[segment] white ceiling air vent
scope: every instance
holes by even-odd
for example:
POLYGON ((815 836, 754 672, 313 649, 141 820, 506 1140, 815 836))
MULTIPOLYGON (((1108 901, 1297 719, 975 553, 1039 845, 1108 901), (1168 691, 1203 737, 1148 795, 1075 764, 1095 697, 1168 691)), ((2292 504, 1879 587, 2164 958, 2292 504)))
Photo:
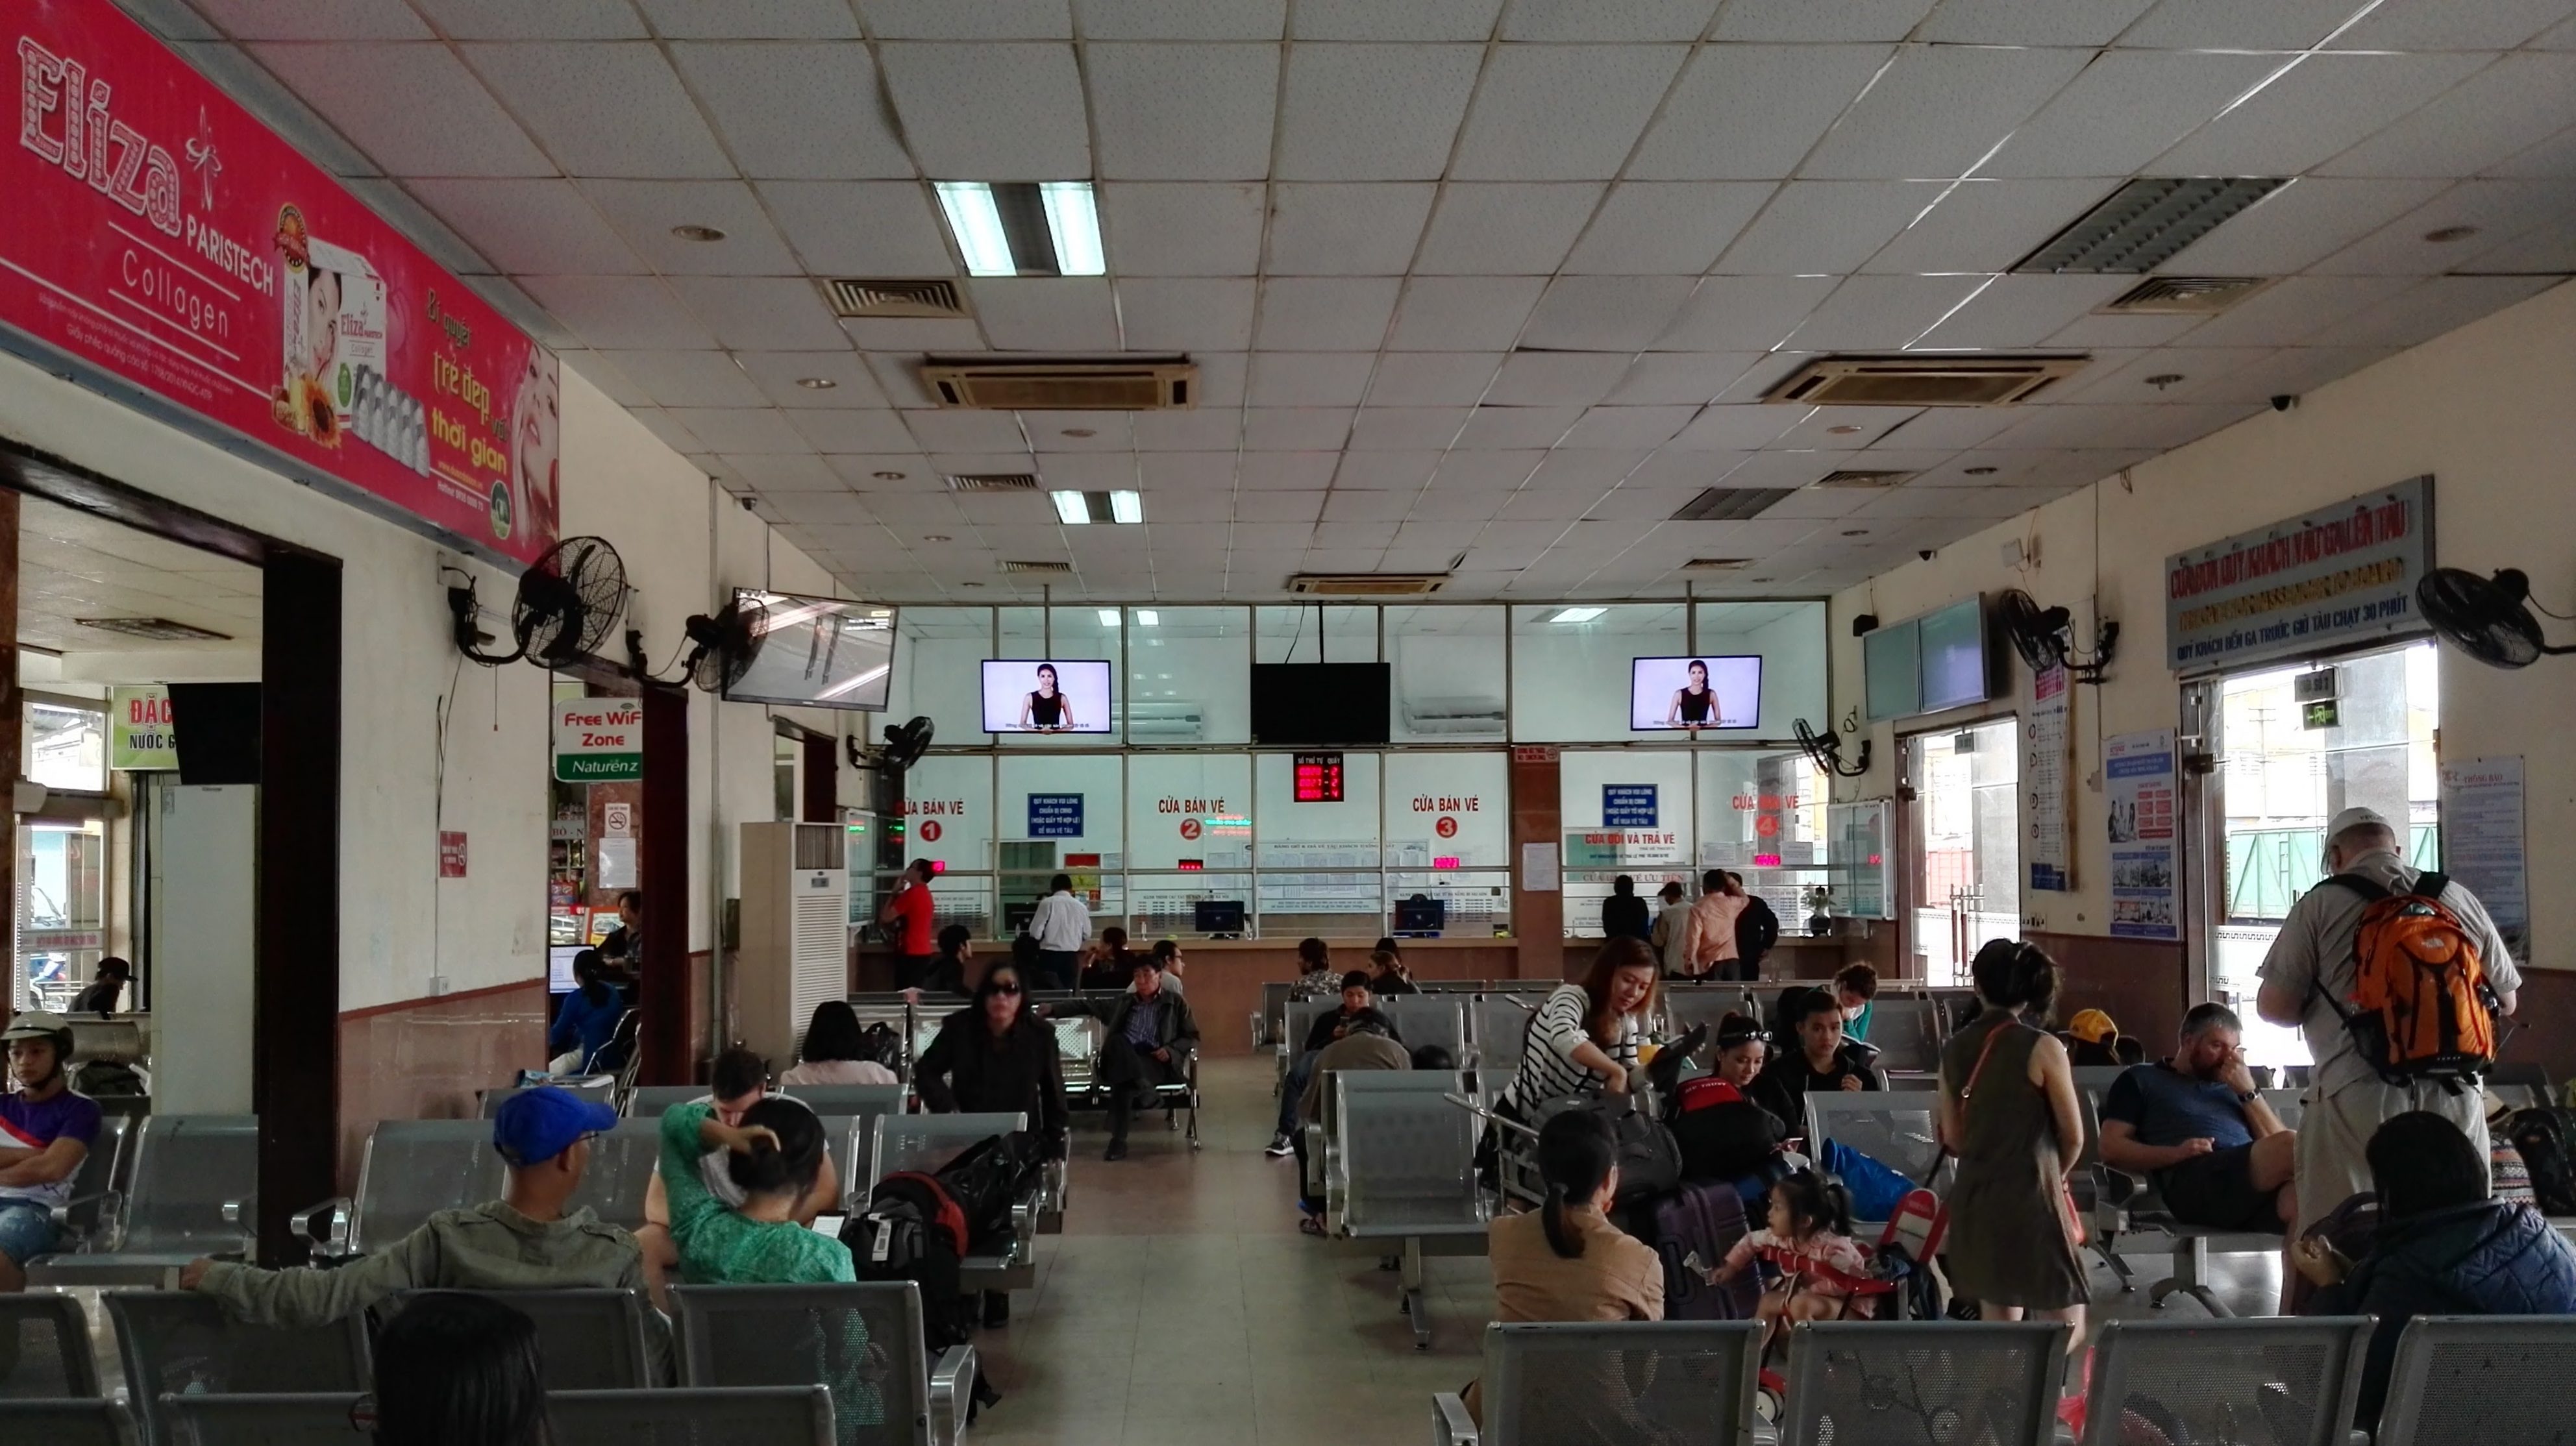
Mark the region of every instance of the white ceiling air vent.
POLYGON ((947 474, 944 481, 950 492, 959 494, 984 493, 1034 492, 1040 487, 1040 479, 1034 474, 947 474))
POLYGON ((1138 699, 1131 697, 1126 702, 1128 739, 1168 743, 1198 741, 1204 735, 1205 707, 1200 701, 1173 698, 1155 699, 1138 699))
POLYGON ((1908 471, 1844 469, 1829 473, 1813 485, 1826 488, 1880 489, 1893 487, 1914 474, 1908 471))
POLYGON ((2023 273, 2145 274, 2286 183, 2280 178, 2204 177, 2200 178, 2140 178, 2129 181, 2011 269, 2023 273))
POLYGON ((1499 697, 1454 696, 1418 697, 1407 696, 1400 702, 1407 730, 1414 735, 1479 736, 1502 736, 1505 724, 1504 703, 1499 697))
POLYGON ((953 281, 945 279, 877 279, 827 278, 822 285, 835 316, 847 318, 955 318, 970 315, 953 281))
POLYGON ((1289 579, 1289 590, 1293 595, 1325 597, 1381 597, 1426 596, 1439 591, 1448 580, 1447 574, 1319 574, 1299 573, 1289 579))
POLYGON ((2024 402, 2089 363, 2089 356, 1938 355, 1875 357, 1830 357, 1806 364, 1765 396, 1764 402, 1806 405, 1947 406, 1999 406, 2024 402))
POLYGON ((2270 285, 2275 278, 2227 277, 2154 276, 2096 310, 2101 313, 2210 315, 2223 311, 2270 285))
POLYGON ((1675 512, 1670 520, 1741 520, 1753 517, 1789 495, 1793 489, 1759 488, 1712 488, 1705 489, 1675 512))
POLYGON ((1705 557, 1691 559, 1682 566, 1682 571, 1709 572, 1740 570, 1750 565, 1753 559, 1747 558, 1705 557))
POLYGON ((1075 410, 1088 411, 1139 411, 1194 408, 1197 401, 1198 366, 1182 358, 1051 361, 929 357, 921 367, 924 382, 943 407, 1009 411, 1075 410))
POLYGON ((106 617, 73 619, 79 626, 148 640, 171 642, 231 641, 230 635, 160 617, 106 617))
POLYGON ((1074 570, 1071 563, 1058 561, 1015 560, 1004 560, 1001 564, 1001 572, 1008 574, 1071 575, 1074 570))

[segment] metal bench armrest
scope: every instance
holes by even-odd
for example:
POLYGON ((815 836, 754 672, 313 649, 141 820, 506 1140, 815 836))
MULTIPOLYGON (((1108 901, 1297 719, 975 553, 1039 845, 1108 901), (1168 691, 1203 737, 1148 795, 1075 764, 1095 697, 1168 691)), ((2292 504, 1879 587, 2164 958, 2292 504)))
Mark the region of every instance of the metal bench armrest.
MULTIPOLYGON (((344 1258, 350 1253, 354 1203, 349 1197, 337 1197, 297 1212, 293 1218, 297 1232, 310 1244, 314 1255, 333 1259, 344 1258), (329 1212, 321 1234, 316 1233, 315 1217, 329 1212)), ((227 1205, 227 1220, 232 1219, 237 1211, 237 1201, 227 1205)))
POLYGON ((123 1192, 112 1188, 90 1194, 77 1196, 50 1207, 48 1214, 57 1231, 80 1233, 79 1227, 73 1217, 76 1211, 93 1204, 99 1205, 95 1233, 102 1238, 113 1238, 115 1224, 123 1203, 123 1192))
POLYGON ((1479 1427, 1469 1414, 1460 1394, 1449 1392, 1434 1393, 1434 1446, 1480 1446, 1481 1434, 1479 1427))
POLYGON ((977 1352, 971 1344, 949 1347, 933 1364, 929 1381, 930 1400, 934 1446, 954 1446, 963 1439, 978 1371, 977 1352))

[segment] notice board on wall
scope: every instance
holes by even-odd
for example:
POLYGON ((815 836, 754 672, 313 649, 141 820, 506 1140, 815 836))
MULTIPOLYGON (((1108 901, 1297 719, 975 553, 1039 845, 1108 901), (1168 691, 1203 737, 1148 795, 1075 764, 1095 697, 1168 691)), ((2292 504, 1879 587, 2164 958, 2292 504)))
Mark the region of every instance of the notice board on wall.
POLYGON ((2027 872, 2027 886, 2034 891, 2064 892, 2072 888, 2069 787, 2071 769, 2071 691, 2068 671, 2062 663, 2033 675, 2033 700, 2022 729, 2021 789, 2028 834, 2021 849, 2027 872))
POLYGON ((2439 786, 2443 870, 2478 897, 2517 960, 2528 959, 2530 919, 2526 845, 2523 758, 2513 756, 2441 764, 2439 786))

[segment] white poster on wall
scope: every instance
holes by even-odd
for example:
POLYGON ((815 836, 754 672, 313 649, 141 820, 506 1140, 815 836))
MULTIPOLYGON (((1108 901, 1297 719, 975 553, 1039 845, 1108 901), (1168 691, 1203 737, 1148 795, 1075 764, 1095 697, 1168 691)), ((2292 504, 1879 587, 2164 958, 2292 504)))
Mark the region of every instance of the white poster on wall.
POLYGON ((2025 721, 2020 777, 2029 834, 2022 851, 2027 867, 2027 885, 2031 890, 2063 892, 2072 889, 2068 781, 2071 769, 2070 742, 2071 691, 2067 669, 2061 664, 2033 675, 2033 702, 2025 721))
POLYGON ((2167 729, 2113 736, 2104 743, 2104 772, 2107 788, 2111 878, 2111 934, 2115 937, 2169 940, 2180 939, 2177 879, 2175 733, 2167 729))
POLYGON ((2528 959, 2530 910, 2527 886, 2523 758, 2514 756, 2440 765, 2440 815, 2444 871, 2473 892, 2485 906, 2515 959, 2528 959))
POLYGON ((1521 886, 1525 892, 1560 892, 1560 877, 1558 845, 1547 842, 1525 842, 1522 849, 1521 886))

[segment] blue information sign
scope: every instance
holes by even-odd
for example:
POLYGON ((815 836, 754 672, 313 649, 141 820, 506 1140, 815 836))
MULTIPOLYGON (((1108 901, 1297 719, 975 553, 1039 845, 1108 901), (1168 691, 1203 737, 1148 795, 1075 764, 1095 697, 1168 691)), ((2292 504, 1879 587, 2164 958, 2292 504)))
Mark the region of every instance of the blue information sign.
POLYGON ((1653 829, 1659 827, 1659 785, 1651 784, 1603 784, 1602 826, 1614 829, 1653 829))
POLYGON ((1027 802, 1027 833, 1030 838, 1074 838, 1084 834, 1084 794, 1041 794, 1031 793, 1027 802))

